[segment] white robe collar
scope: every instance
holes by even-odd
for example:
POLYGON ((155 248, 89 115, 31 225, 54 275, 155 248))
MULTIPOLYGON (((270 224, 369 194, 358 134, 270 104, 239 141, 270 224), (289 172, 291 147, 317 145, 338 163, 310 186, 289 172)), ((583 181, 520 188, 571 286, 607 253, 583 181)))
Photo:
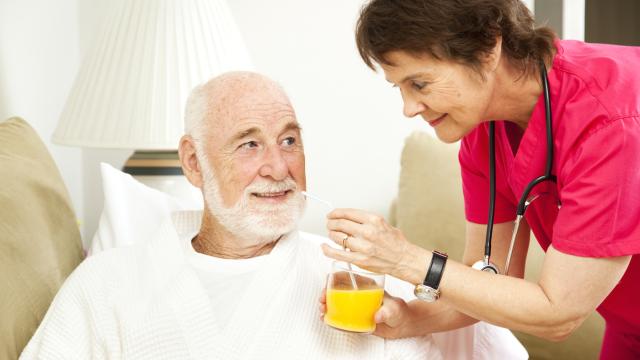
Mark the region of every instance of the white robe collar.
POLYGON ((238 305, 226 328, 222 328, 217 321, 215 314, 225 309, 212 309, 207 293, 190 266, 186 266, 191 237, 199 229, 202 215, 201 210, 191 212, 177 212, 172 215, 172 222, 164 223, 159 233, 167 236, 157 236, 152 245, 156 254, 159 248, 164 249, 167 260, 167 277, 173 274, 174 280, 167 300, 177 315, 185 334, 185 338, 191 351, 199 357, 209 357, 214 353, 218 359, 245 358, 256 354, 257 348, 263 353, 268 347, 277 352, 281 352, 280 338, 291 322, 291 313, 283 303, 289 297, 284 294, 294 294, 298 291, 297 286, 303 286, 304 281, 300 281, 306 274, 298 274, 297 253, 299 242, 299 233, 295 231, 285 236, 276 244, 256 275, 250 282, 248 289, 238 300, 238 305), (203 309, 197 312, 193 309, 203 309))

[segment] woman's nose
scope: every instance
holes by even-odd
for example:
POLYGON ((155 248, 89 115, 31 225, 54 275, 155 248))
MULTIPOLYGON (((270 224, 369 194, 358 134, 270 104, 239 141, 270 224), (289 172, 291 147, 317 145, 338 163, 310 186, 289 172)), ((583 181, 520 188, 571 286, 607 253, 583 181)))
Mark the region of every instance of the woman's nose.
POLYGON ((403 96, 403 112, 406 117, 411 118, 416 116, 426 110, 426 106, 423 103, 412 98, 411 97, 403 96))

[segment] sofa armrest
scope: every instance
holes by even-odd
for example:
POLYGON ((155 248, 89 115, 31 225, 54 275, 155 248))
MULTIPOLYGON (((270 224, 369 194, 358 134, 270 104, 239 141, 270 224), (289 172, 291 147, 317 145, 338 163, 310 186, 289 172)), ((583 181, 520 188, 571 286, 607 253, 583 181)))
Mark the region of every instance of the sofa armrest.
POLYGON ((387 218, 388 223, 392 226, 397 227, 397 198, 394 198, 391 203, 390 208, 389 206, 388 220, 387 218))

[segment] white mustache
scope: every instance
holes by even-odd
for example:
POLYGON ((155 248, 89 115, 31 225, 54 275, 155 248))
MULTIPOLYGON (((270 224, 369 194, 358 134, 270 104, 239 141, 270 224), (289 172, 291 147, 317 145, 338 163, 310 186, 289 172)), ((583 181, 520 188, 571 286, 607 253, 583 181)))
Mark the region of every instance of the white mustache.
POLYGON ((245 194, 249 195, 252 193, 274 193, 283 192, 289 190, 294 190, 298 187, 295 182, 292 178, 288 178, 277 182, 265 180, 261 180, 252 184, 245 189, 245 194))

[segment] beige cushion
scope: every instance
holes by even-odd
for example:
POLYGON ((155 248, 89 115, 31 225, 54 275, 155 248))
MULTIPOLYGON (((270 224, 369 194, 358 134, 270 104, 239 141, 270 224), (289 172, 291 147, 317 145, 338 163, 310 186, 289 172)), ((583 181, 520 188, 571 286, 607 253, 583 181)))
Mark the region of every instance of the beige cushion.
MULTIPOLYGON (((444 144, 434 137, 424 132, 415 132, 407 138, 402 154, 398 196, 391 210, 391 221, 400 228, 409 240, 429 250, 435 249, 447 252, 453 259, 460 260, 464 249, 464 236, 465 222, 460 170, 457 156, 458 144, 444 144)), ((564 342, 554 343, 527 334, 515 333, 528 350, 532 359, 597 359, 601 344, 605 321, 595 312, 581 327, 564 342)), ((526 269, 526 278, 532 282, 538 279, 544 255, 536 240, 532 236, 526 269)))
POLYGON ((34 130, 21 118, 13 118, 0 123, 0 281, 2 287, 0 294, 0 359, 16 359, 42 319, 53 297, 64 280, 82 259, 81 239, 76 221, 65 186, 52 158, 34 130))
POLYGON ((422 132, 415 132, 406 139, 401 158, 401 170, 398 193, 394 212, 396 226, 400 228, 409 240, 431 250, 435 249, 448 253, 451 258, 460 261, 464 250, 464 231, 465 225, 460 170, 457 160, 458 144, 445 144, 429 134, 422 132))

